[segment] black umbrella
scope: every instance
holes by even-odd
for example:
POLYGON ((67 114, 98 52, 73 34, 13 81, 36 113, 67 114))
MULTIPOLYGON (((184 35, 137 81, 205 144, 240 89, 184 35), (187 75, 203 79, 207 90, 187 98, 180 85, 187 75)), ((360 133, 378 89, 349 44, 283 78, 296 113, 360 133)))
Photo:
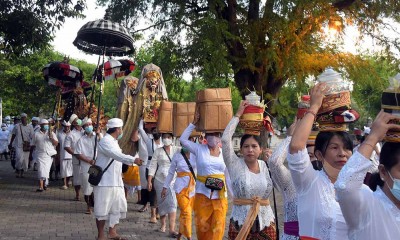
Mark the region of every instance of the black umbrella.
MULTIPOLYGON (((98 105, 97 126, 99 126, 102 96, 104 87, 104 60, 105 56, 122 56, 134 53, 133 39, 126 28, 117 23, 108 20, 100 19, 102 20, 91 21, 82 26, 80 30, 78 31, 77 36, 73 43, 77 48, 91 54, 103 55, 102 70, 101 68, 102 76, 102 80, 100 86, 100 92, 98 101, 98 105)), ((97 138, 95 139, 94 154, 96 153, 97 143, 97 138)), ((95 73, 99 70, 100 56, 99 61, 95 73)), ((96 74, 94 74, 93 78, 96 84, 96 74)), ((92 104, 90 108, 92 108, 92 104)))
POLYGON ((91 21, 82 26, 78 33, 76 38, 73 43, 77 48, 88 53, 100 55, 115 56, 122 56, 134 53, 133 39, 126 28, 117 23, 112 22, 108 20, 102 20, 91 21))

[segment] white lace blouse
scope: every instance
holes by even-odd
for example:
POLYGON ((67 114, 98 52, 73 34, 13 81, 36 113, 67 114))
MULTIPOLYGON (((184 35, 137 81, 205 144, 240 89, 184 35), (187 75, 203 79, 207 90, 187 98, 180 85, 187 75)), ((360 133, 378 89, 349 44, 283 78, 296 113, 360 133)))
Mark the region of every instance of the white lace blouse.
MULTIPOLYGON (((270 168, 272 179, 274 184, 277 188, 283 195, 284 217, 284 222, 293 222, 298 221, 297 212, 297 196, 295 187, 293 183, 289 169, 283 164, 287 156, 288 152, 288 147, 292 138, 293 137, 289 136, 279 144, 273 152, 271 156, 268 160, 268 167, 270 168)), ((298 239, 298 237, 285 234, 284 233, 281 239, 285 240, 298 239)))
POLYGON ((387 239, 399 239, 400 235, 400 209, 396 207, 392 201, 387 197, 380 187, 374 192, 363 183, 364 177, 373 164, 371 161, 357 151, 348 161, 341 171, 335 184, 337 199, 339 203, 349 227, 349 239, 371 240, 376 239, 386 240, 387 239))
MULTIPOLYGON (((258 196, 264 199, 268 199, 272 191, 272 181, 269 176, 268 170, 265 162, 258 160, 260 169, 260 173, 256 174, 251 172, 248 168, 243 159, 237 156, 234 151, 231 139, 234 132, 240 119, 234 116, 227 126, 222 137, 222 151, 225 163, 227 167, 230 177, 233 197, 240 199, 250 199, 253 197, 258 196)), ((270 222, 274 222, 274 215, 270 205, 267 206, 260 206, 260 210, 258 215, 258 219, 260 224, 260 230, 270 226, 270 222)), ((238 206, 233 204, 231 216, 233 220, 238 222, 239 226, 243 225, 248 212, 251 206, 249 205, 238 206)))
POLYGON ((305 147, 304 149, 294 154, 289 153, 287 158, 293 181, 298 197, 298 206, 297 210, 299 223, 299 235, 316 238, 322 240, 348 240, 347 231, 348 229, 342 213, 339 204, 335 199, 335 190, 333 185, 324 171, 314 171, 307 151, 305 147))

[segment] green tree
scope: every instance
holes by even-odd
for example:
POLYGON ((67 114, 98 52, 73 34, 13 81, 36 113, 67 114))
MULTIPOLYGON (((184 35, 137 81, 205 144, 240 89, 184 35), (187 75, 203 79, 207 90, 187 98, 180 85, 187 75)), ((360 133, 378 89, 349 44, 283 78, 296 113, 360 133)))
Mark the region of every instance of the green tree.
POLYGON ((389 78, 395 76, 400 70, 398 68, 400 61, 390 57, 388 54, 369 54, 367 53, 362 56, 363 60, 362 64, 347 67, 348 78, 354 81, 354 88, 352 95, 354 108, 360 113, 360 120, 354 125, 361 127, 367 124, 367 117, 374 119, 381 109, 381 97, 382 93, 389 85, 389 78))
MULTIPOLYGON (((50 50, 45 50, 24 55, 26 56, 9 58, 4 54, 0 54, 0 95, 3 100, 3 107, 4 115, 16 115, 22 112, 27 112, 30 116, 42 114, 49 116, 52 112, 56 101, 56 93, 58 88, 48 85, 43 77, 42 70, 46 64, 50 62, 63 60, 64 55, 50 50)), ((77 66, 84 72, 85 80, 89 82, 96 65, 86 63, 85 61, 71 59, 70 64, 77 66)))
POLYGON ((143 16, 152 20, 153 24, 146 29, 162 30, 163 36, 176 43, 184 57, 182 67, 187 67, 202 76, 206 76, 205 81, 215 77, 232 75, 242 97, 248 93, 247 89, 255 89, 268 100, 274 99, 278 94, 281 88, 288 80, 297 81, 303 81, 307 75, 319 73, 328 65, 344 67, 354 57, 346 54, 338 54, 338 44, 330 44, 325 41, 324 27, 335 27, 341 32, 350 23, 359 27, 360 32, 376 37, 380 43, 394 46, 398 46, 383 35, 378 31, 386 26, 385 19, 392 18, 395 23, 399 21, 398 12, 400 8, 400 2, 392 0, 388 1, 326 0, 251 0, 247 1, 235 0, 217 0, 179 1, 175 0, 139 1, 118 0, 120 1, 98 0, 99 4, 108 6, 108 11, 114 21, 123 22, 135 33, 140 31, 137 27, 137 16, 143 16))
MULTIPOLYGON (((342 73, 343 77, 353 82, 352 101, 352 108, 359 112, 361 118, 349 127, 357 127, 361 128, 366 125, 369 117, 373 119, 381 109, 381 96, 383 91, 388 87, 389 83, 388 79, 394 76, 400 71, 398 68, 400 62, 392 57, 386 52, 376 53, 374 54, 366 52, 355 62, 351 63, 346 63, 347 67, 342 73)), ((308 93, 310 86, 303 82, 298 82, 288 81, 282 88, 278 97, 273 100, 275 103, 272 107, 271 111, 272 115, 277 116, 277 122, 281 128, 285 126, 289 126, 292 122, 297 111, 297 105, 301 96, 308 93)))
POLYGON ((48 46, 53 37, 54 30, 61 27, 67 17, 82 17, 82 12, 86 5, 84 0, 70 1, 72 0, 2 0, 0 3, 0 52, 9 54, 12 53, 19 55, 34 50, 42 49, 48 46))

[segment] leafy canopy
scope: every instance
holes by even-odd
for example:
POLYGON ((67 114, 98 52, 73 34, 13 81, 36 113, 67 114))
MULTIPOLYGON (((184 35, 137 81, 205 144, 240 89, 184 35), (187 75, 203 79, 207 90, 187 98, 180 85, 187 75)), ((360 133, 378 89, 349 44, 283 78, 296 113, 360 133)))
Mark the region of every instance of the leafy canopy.
POLYGON ((59 29, 67 17, 83 17, 82 12, 86 6, 85 0, 40 0, 2 0, 0 3, 0 52, 11 54, 11 53, 19 55, 34 50, 38 50, 48 46, 53 37, 54 29, 59 29))
POLYGON ((398 47, 397 40, 390 39, 381 34, 381 30, 391 27, 388 20, 399 22, 400 2, 396 0, 380 1, 348 0, 232 0, 153 0, 149 1, 137 0, 97 0, 98 4, 107 6, 112 19, 128 26, 133 34, 150 29, 157 33, 162 33, 163 37, 175 43, 184 62, 176 67, 202 77, 205 81, 226 76, 233 79, 242 96, 246 95, 249 89, 255 89, 267 99, 274 99, 278 94, 282 86, 289 80, 302 82, 308 75, 320 73, 326 66, 346 67, 355 57, 348 54, 339 54, 340 34, 338 38, 339 44, 326 43, 326 33, 322 30, 328 27, 335 28, 341 33, 346 26, 355 24, 363 35, 371 35, 381 44, 391 47, 398 47), (138 15, 148 20, 153 24, 143 29, 138 29, 138 15))
MULTIPOLYGON (((17 115, 24 111, 31 116, 36 115, 42 114, 46 116, 51 116, 56 100, 56 93, 59 88, 49 86, 44 79, 42 73, 42 68, 50 62, 63 60, 63 55, 51 50, 43 50, 20 57, 9 58, 3 54, 0 54, 0 95, 3 101, 3 115, 17 115)), ((92 74, 96 66, 81 60, 70 59, 69 63, 81 69, 84 73, 85 81, 90 82, 92 74)))

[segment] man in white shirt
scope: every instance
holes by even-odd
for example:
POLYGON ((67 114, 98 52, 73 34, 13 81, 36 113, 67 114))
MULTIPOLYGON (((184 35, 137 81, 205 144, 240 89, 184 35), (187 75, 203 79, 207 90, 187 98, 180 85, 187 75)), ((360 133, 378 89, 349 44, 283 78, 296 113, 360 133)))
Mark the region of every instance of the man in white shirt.
MULTIPOLYGON (((40 131, 40 125, 38 124, 40 120, 38 117, 32 117, 30 125, 34 133, 40 131)), ((36 150, 32 150, 32 155, 31 153, 32 158, 31 163, 30 161, 29 167, 33 167, 33 170, 36 171, 37 171, 37 155, 36 150)))
MULTIPOLYGON (((60 171, 60 159, 58 151, 57 154, 51 158, 53 159, 52 164, 50 170, 50 176, 49 180, 52 181, 57 180, 59 179, 60 171), (54 174, 54 179, 53 176, 53 172, 54 174)), ((55 125, 55 121, 52 117, 48 119, 49 123, 49 127, 57 136, 58 132, 58 128, 56 124, 55 125)))
POLYGON ((37 117, 32 117, 30 126, 31 126, 34 132, 36 132, 40 131, 40 127, 39 123, 40 119, 37 117))
POLYGON ((80 190, 82 181, 80 172, 81 172, 80 168, 81 168, 80 162, 74 155, 76 144, 83 134, 82 127, 81 128, 82 123, 82 119, 81 121, 76 114, 73 114, 70 118, 69 122, 70 122, 73 128, 73 129, 70 134, 66 137, 64 145, 64 149, 70 154, 72 155, 73 175, 73 183, 75 190, 76 196, 74 200, 76 201, 80 201, 80 190))
POLYGON ((68 189, 69 185, 70 177, 72 177, 73 173, 72 159, 72 155, 69 153, 64 149, 66 137, 71 133, 70 129, 71 125, 69 122, 64 121, 62 124, 63 126, 63 130, 58 132, 57 136, 59 140, 59 145, 61 168, 61 176, 63 179, 64 185, 60 188, 64 190, 68 189))
POLYGON ((96 223, 98 231, 98 239, 101 240, 107 239, 104 233, 104 229, 106 222, 109 228, 108 234, 108 238, 119 239, 119 235, 117 234, 116 227, 120 219, 126 218, 127 204, 124 191, 124 185, 122 179, 122 163, 129 165, 142 165, 142 160, 138 158, 135 159, 133 156, 123 154, 122 150, 118 144, 118 140, 122 138, 123 133, 122 131, 123 121, 118 118, 113 118, 108 121, 107 126, 107 134, 99 141, 98 148, 98 156, 95 164, 103 169, 104 173, 98 185, 93 187, 94 197, 94 212, 96 219, 96 223), (108 165, 108 170, 104 171, 107 167, 108 165))
POLYGON ((1 126, 0 135, 0 159, 1 161, 1 157, 4 156, 5 160, 8 160, 8 149, 9 137, 10 133, 7 129, 7 126, 4 122, 1 126))
POLYGON ((35 133, 31 143, 31 146, 35 148, 37 152, 37 156, 39 168, 38 170, 39 186, 36 192, 41 192, 47 189, 47 187, 45 184, 47 178, 49 177, 49 173, 52 162, 52 156, 57 153, 55 149, 58 143, 57 137, 55 133, 49 130, 49 121, 43 118, 40 122, 40 131, 35 133))
POLYGON ((8 128, 7 130, 11 132, 10 133, 12 132, 14 126, 15 125, 11 123, 11 118, 10 116, 6 116, 5 118, 5 122, 8 128))
MULTIPOLYGON (((89 174, 88 172, 91 165, 94 165, 95 161, 95 155, 94 151, 96 135, 93 130, 92 120, 89 118, 85 118, 82 123, 83 124, 84 134, 78 141, 76 145, 75 152, 75 156, 80 160, 81 166, 81 173, 82 185, 84 196, 85 201, 87 205, 87 209, 86 214, 91 214, 93 205, 93 187, 88 183, 89 174)), ((102 136, 99 134, 100 138, 102 136)))
MULTIPOLYGON (((15 117, 14 116, 13 121, 15 123, 11 124, 11 120, 10 116, 7 116, 6 118, 6 122, 8 129, 8 130, 10 133, 9 139, 9 143, 11 143, 12 133, 15 126, 15 125, 19 123, 20 121, 19 117, 15 117)), ((9 147, 9 152, 11 163, 12 168, 15 170, 16 158, 16 152, 15 145, 16 147, 16 142, 15 140, 13 144, 9 144, 8 149, 9 147)))
POLYGON ((19 178, 19 177, 23 178, 23 173, 27 171, 28 169, 30 150, 30 143, 33 136, 33 129, 28 125, 27 118, 27 114, 22 112, 21 117, 21 123, 16 125, 15 126, 12 132, 12 136, 10 144, 11 145, 16 141, 15 145, 16 153, 16 177, 19 178))

